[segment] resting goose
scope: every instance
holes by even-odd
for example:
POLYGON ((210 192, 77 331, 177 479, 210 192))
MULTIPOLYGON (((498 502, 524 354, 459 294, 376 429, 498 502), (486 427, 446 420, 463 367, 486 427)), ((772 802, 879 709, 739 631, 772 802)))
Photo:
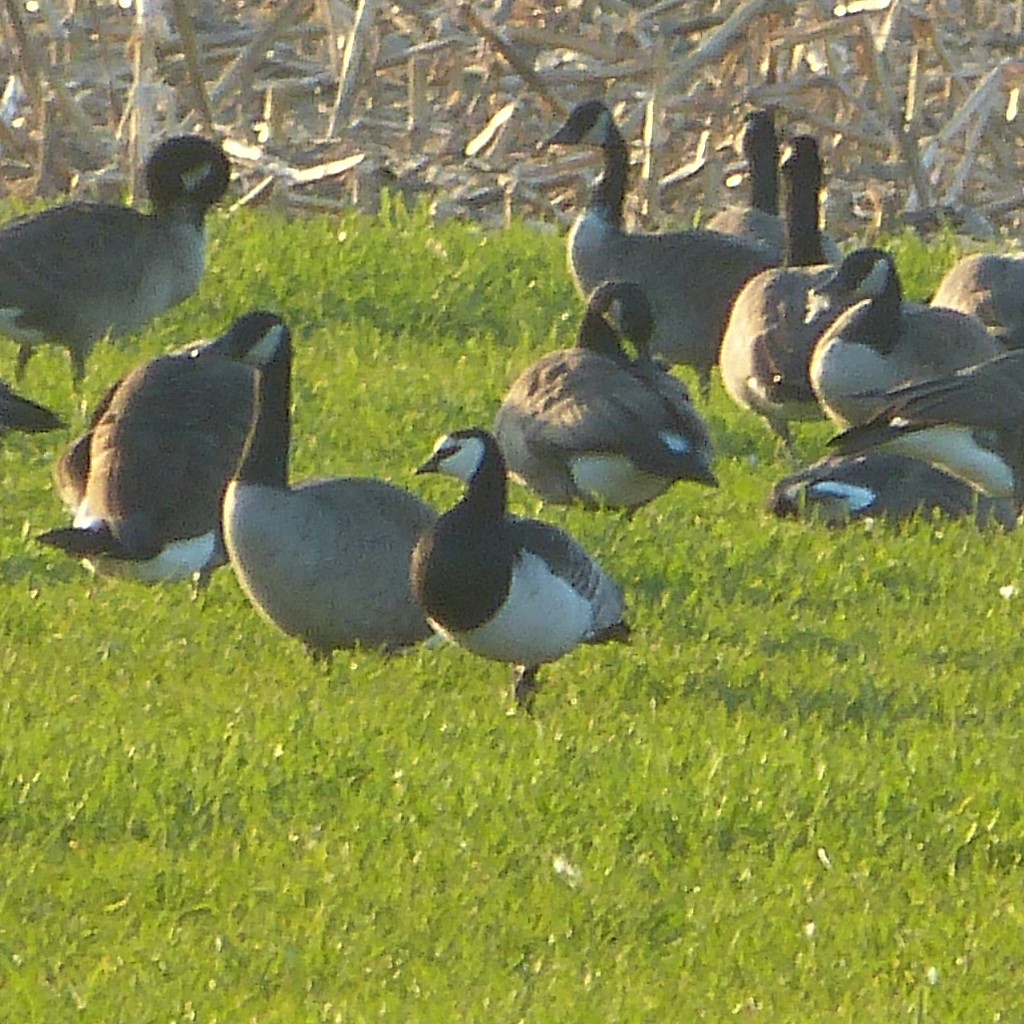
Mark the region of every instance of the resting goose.
POLYGON ((273 354, 258 376, 254 418, 244 451, 223 502, 223 530, 228 556, 242 589, 262 616, 285 633, 301 640, 314 657, 328 659, 333 650, 359 644, 392 650, 411 645, 432 635, 423 615, 412 599, 408 569, 414 544, 436 519, 432 509, 412 494, 378 479, 328 478, 290 487, 288 480, 292 346, 289 330, 281 325, 273 354))
POLYGON ((642 290, 633 283, 607 282, 593 291, 580 326, 576 348, 549 353, 522 373, 507 392, 496 418, 494 432, 512 477, 534 489, 546 502, 565 504, 577 501, 587 506, 634 509, 652 500, 679 480, 691 480, 716 487, 711 443, 705 423, 692 405, 686 387, 650 357, 648 347, 652 326, 650 309, 642 290), (635 345, 638 357, 631 359, 621 347, 624 337, 635 345))
POLYGON ((837 296, 852 296, 863 299, 840 315, 818 340, 810 364, 810 381, 824 410, 841 428, 868 420, 880 407, 879 395, 895 387, 940 376, 998 355, 1004 350, 976 318, 952 310, 904 302, 899 276, 892 255, 879 249, 862 248, 848 255, 833 276, 815 287, 814 292, 833 302, 837 296))
POLYGON ((819 336, 856 298, 842 295, 808 309, 809 294, 836 271, 827 261, 819 224, 819 206, 823 175, 817 142, 812 136, 796 136, 783 169, 787 234, 786 267, 762 271, 743 286, 732 309, 720 351, 720 366, 724 388, 738 405, 761 415, 792 454, 791 421, 820 419, 823 413, 810 383, 809 364, 819 336))
POLYGON ((768 501, 768 510, 782 518, 817 518, 831 526, 839 526, 867 518, 901 521, 917 515, 939 515, 945 518, 974 517, 980 527, 994 521, 1006 529, 1013 529, 1016 523, 1016 512, 1012 501, 984 497, 963 481, 918 459, 881 451, 871 451, 859 455, 827 456, 810 466, 781 480, 775 487, 768 501))
POLYGON ((99 339, 134 332, 196 291, 205 270, 204 215, 225 193, 231 168, 219 144, 193 135, 169 138, 154 150, 146 165, 146 182, 153 211, 147 214, 122 205, 73 202, 13 221, 0 228, 0 332, 18 341, 17 377, 20 381, 35 346, 51 342, 68 349, 75 384, 84 376, 87 357, 99 339))
POLYGON ((881 396, 879 409, 871 419, 847 429, 828 443, 840 454, 856 453, 884 446, 885 450, 923 459, 970 483, 981 492, 995 498, 1009 498, 1020 504, 1024 497, 1024 349, 1018 349, 948 375, 895 389, 881 396))
POLYGON ((60 419, 50 410, 34 402, 19 395, 4 382, 0 380, 0 434, 9 429, 29 433, 45 432, 56 429, 64 425, 60 419))
POLYGON ((43 533, 37 540, 86 561, 93 569, 150 583, 197 578, 201 586, 226 559, 220 534, 220 509, 224 490, 237 465, 251 420, 255 368, 272 354, 281 319, 267 312, 253 312, 237 319, 225 334, 210 344, 195 346, 145 362, 108 390, 92 418, 89 430, 62 455, 55 470, 59 493, 74 515, 72 526, 43 533))
POLYGON ((945 307, 976 316, 1007 350, 1024 347, 1024 254, 979 254, 967 255, 955 264, 942 279, 931 300, 931 305, 945 307))
POLYGON ((506 468, 499 447, 491 434, 479 429, 459 430, 441 438, 419 473, 440 472, 466 482, 465 496, 426 532, 413 553, 411 575, 413 594, 433 628, 447 639, 480 656, 519 666, 514 695, 520 708, 532 710, 539 666, 559 658, 579 645, 627 638, 622 590, 569 534, 549 524, 508 514, 506 468))
POLYGON ((656 234, 626 231, 623 225, 623 209, 629 160, 627 146, 609 110, 602 101, 592 100, 576 105, 561 128, 547 141, 547 145, 592 145, 600 147, 604 156, 604 171, 594 184, 587 208, 579 215, 568 237, 569 266, 579 291, 585 297, 606 280, 632 281, 644 289, 655 319, 650 351, 672 363, 689 365, 697 371, 703 392, 707 393, 729 311, 736 295, 747 280, 777 262, 759 245, 705 229, 656 234))

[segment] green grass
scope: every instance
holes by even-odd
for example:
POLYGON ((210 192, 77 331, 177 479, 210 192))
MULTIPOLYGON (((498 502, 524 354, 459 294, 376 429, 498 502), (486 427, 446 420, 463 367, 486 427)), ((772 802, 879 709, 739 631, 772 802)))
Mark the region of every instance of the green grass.
MULTIPOLYGON (((579 651, 544 671, 535 720, 509 713, 511 670, 448 647, 388 659, 374 652, 342 652, 324 669, 253 614, 227 569, 216 575, 205 602, 191 602, 187 587, 154 588, 98 578, 32 543, 33 535, 66 519, 49 480, 53 454, 68 438, 8 438, 0 452, 4 498, 0 517, 0 1020, 96 1022, 543 1021, 973 1021, 1014 1019, 1024 999, 1020 954, 1024 798, 1020 784, 1024 596, 1001 596, 1000 587, 1022 583, 1019 537, 932 522, 835 530, 770 520, 760 505, 786 468, 768 432, 716 389, 707 414, 720 451, 718 492, 682 485, 631 518, 546 508, 541 514, 577 534, 627 587, 634 643, 579 651)), ((490 420, 504 388, 530 359, 572 339, 580 306, 565 272, 561 240, 521 226, 497 235, 393 210, 381 224, 350 217, 295 223, 253 214, 215 223, 209 275, 199 295, 137 339, 97 349, 78 405, 61 352, 37 355, 23 390, 63 411, 75 429, 107 383, 143 357, 214 331, 252 305, 287 315, 297 335, 294 477, 350 473, 384 475, 446 507, 460 491, 454 483, 411 475, 440 432, 490 420)), ((926 295, 953 253, 898 240, 909 295, 926 295)), ((802 430, 800 447, 813 456, 830 433, 823 423, 802 430)), ((12 376, 14 346, 0 348, 0 376, 12 376)), ((536 514, 538 502, 516 488, 515 509, 536 514)))

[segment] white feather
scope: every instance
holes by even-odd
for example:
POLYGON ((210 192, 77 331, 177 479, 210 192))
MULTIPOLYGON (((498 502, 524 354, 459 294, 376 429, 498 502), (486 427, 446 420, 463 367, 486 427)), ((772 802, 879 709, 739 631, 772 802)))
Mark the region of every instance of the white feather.
POLYGON ((484 624, 467 632, 450 632, 435 622, 430 623, 437 632, 480 656, 527 666, 534 666, 555 660, 573 649, 592 633, 594 626, 594 607, 567 582, 552 572, 547 563, 535 553, 525 551, 515 563, 509 593, 494 617, 484 624))

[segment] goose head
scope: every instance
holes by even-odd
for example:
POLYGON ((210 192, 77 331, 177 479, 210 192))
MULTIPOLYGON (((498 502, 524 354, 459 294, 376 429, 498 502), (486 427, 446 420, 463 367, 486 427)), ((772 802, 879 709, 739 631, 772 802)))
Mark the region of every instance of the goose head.
POLYGON ((566 121, 547 141, 544 145, 590 145, 604 147, 621 141, 621 137, 610 110, 602 100, 587 100, 576 105, 570 112, 566 121))
POLYGON ((823 310, 840 301, 852 301, 886 299, 886 304, 898 309, 902 301, 902 289, 894 259, 888 252, 875 248, 860 248, 847 255, 834 274, 816 285, 808 296, 807 311, 808 322, 823 310))
POLYGON ((164 210, 185 202, 204 212, 224 195, 228 185, 230 174, 230 164, 223 150, 218 144, 198 136, 188 135, 169 138, 159 145, 146 164, 146 184, 151 201, 157 210, 164 210))
POLYGON ((268 364, 280 348, 288 329, 282 318, 274 313, 258 310, 239 316, 223 334, 209 344, 193 349, 189 354, 194 358, 213 356, 235 359, 259 367, 268 364))
POLYGON ((497 460, 502 461, 502 456, 492 436, 482 429, 473 428, 456 431, 442 436, 435 444, 430 458, 417 469, 417 474, 438 473, 456 478, 468 484, 474 480, 485 466, 497 460))
POLYGON ((638 284, 625 281, 606 281, 593 290, 589 298, 586 312, 581 322, 577 342, 579 346, 620 361, 626 358, 619 339, 631 340, 639 356, 646 358, 654 328, 653 315, 645 292, 638 284))

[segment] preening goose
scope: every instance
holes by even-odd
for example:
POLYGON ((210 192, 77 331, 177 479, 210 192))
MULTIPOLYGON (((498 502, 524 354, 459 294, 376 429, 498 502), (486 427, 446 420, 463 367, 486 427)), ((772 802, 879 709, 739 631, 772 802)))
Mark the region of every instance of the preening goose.
POLYGON ((223 499, 223 531, 228 555, 241 587, 262 616, 285 633, 301 640, 316 658, 328 658, 334 649, 365 645, 392 650, 411 645, 432 634, 410 591, 409 565, 414 544, 436 518, 432 509, 412 494, 378 479, 324 478, 293 487, 288 482, 292 345, 289 330, 281 325, 273 355, 258 375, 255 413, 244 452, 223 499))
POLYGON ((706 228, 762 245, 775 261, 782 261, 785 250, 785 229, 783 220, 779 214, 779 169, 780 147, 771 110, 759 109, 746 114, 741 135, 741 147, 748 166, 751 193, 749 207, 731 206, 717 212, 706 223, 706 228))
POLYGON ((735 296, 748 279, 777 262, 761 246, 712 231, 694 230, 658 234, 625 231, 623 224, 623 208, 629 159, 626 144, 604 102, 593 100, 576 105, 561 128, 546 143, 600 146, 604 156, 604 170, 593 186, 587 208, 578 217, 568 236, 569 265, 578 289, 585 298, 605 280, 633 281, 643 289, 652 309, 654 325, 650 351, 670 362, 689 365, 697 371, 702 388, 706 394, 728 315, 735 296))
POLYGON ((931 300, 931 305, 945 307, 976 316, 1007 350, 1024 347, 1024 254, 971 254, 958 261, 943 277, 931 300))
POLYGON ((815 518, 835 527, 866 518, 901 521, 917 515, 957 518, 973 516, 980 527, 995 522, 1006 529, 1013 529, 1016 523, 1016 510, 1011 500, 987 498, 961 480, 918 459, 880 451, 872 451, 857 455, 825 457, 814 464, 781 480, 775 487, 767 503, 768 510, 782 518, 815 518))
POLYGON ((686 387, 650 357, 648 346, 652 328, 651 311, 642 290, 632 283, 607 282, 593 291, 580 326, 576 348, 549 353, 522 373, 507 392, 496 418, 494 432, 512 477, 534 489, 546 502, 565 504, 577 501, 588 507, 637 508, 661 494, 677 481, 691 480, 715 487, 711 441, 705 423, 692 405, 686 387), (638 355, 632 360, 622 348, 621 339, 631 340, 638 355))
POLYGON ((449 640, 483 657, 519 666, 514 693, 519 707, 532 710, 540 665, 556 660, 579 645, 627 638, 622 590, 571 536, 552 525, 508 514, 506 466, 494 437, 481 429, 455 431, 437 441, 431 457, 417 472, 441 472, 466 482, 465 496, 426 532, 413 553, 411 572, 413 594, 434 629, 449 640))
POLYGON ((87 358, 96 342, 105 336, 132 333, 195 292, 205 271, 204 215, 225 193, 231 168, 219 144, 194 136, 180 136, 165 140, 147 160, 146 181, 153 212, 146 214, 121 205, 74 202, 13 221, 0 228, 0 332, 18 342, 17 376, 20 381, 35 346, 48 342, 67 348, 76 384, 84 375, 87 358))
POLYGON ((145 362, 108 390, 84 436, 70 446, 58 462, 55 473, 60 494, 74 516, 72 526, 49 531, 37 538, 43 543, 86 560, 94 569, 151 583, 195 578, 204 583, 213 569, 226 560, 220 533, 220 508, 225 487, 237 465, 251 420, 255 368, 271 355, 282 320, 273 314, 255 311, 236 320, 225 334, 210 344, 195 346, 145 362))
POLYGON ((785 267, 761 272, 743 286, 732 308, 721 349, 720 366, 724 388, 737 404, 762 416, 792 454, 791 421, 819 419, 823 413, 811 385, 809 369, 812 353, 822 332, 856 299, 841 295, 808 311, 809 294, 836 271, 827 261, 820 230, 819 205, 823 174, 817 142, 812 136, 796 136, 792 141, 792 149, 782 169, 785 197, 787 248, 785 267))
POLYGON ((0 380, 0 434, 9 429, 29 433, 45 432, 63 426, 62 421, 50 410, 16 393, 4 382, 0 380))
POLYGON ((942 376, 1000 354, 1004 350, 976 318, 948 309, 904 302, 899 275, 890 253, 867 247, 849 254, 833 277, 815 286, 815 292, 832 301, 838 296, 853 296, 864 299, 842 313, 820 337, 810 363, 811 383, 827 415, 843 427, 869 420, 881 406, 879 394, 902 385, 942 376))
POLYGON ((1024 498, 1024 349, 1018 349, 946 376, 900 387, 882 396, 879 409, 872 418, 841 433, 828 443, 840 454, 857 453, 877 447, 924 460, 960 478, 991 497, 1012 499, 1019 505, 1024 498))

